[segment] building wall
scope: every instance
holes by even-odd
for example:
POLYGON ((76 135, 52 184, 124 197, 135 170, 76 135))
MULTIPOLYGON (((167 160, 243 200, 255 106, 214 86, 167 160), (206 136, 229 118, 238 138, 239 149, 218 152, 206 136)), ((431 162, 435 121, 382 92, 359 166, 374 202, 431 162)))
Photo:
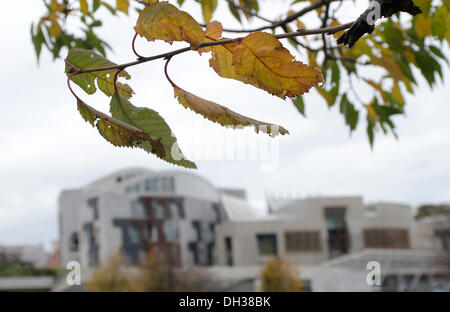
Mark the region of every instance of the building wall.
POLYGON ((139 169, 130 169, 117 172, 101 179, 79 190, 69 191, 63 191, 60 196, 60 213, 61 265, 65 265, 68 261, 75 260, 80 261, 83 267, 87 267, 106 263, 110 255, 118 251, 126 252, 125 248, 143 248, 144 254, 148 245, 144 242, 132 246, 124 241, 128 234, 128 226, 145 218, 133 215, 133 205, 142 198, 153 198, 176 199, 183 203, 184 217, 176 219, 176 226, 178 234, 177 244, 181 253, 181 264, 186 266, 195 265, 211 265, 213 260, 214 236, 214 227, 221 217, 219 205, 219 191, 206 180, 194 174, 181 171, 166 171, 156 172, 139 169), (78 251, 69 251, 69 237, 74 232, 78 233, 79 246, 78 251), (196 250, 197 262, 192 249, 196 250))
POLYGON ((61 193, 59 199, 59 235, 60 239, 59 243, 60 253, 60 264, 62 267, 66 267, 67 263, 71 261, 80 261, 80 259, 78 251, 70 251, 70 241, 72 233, 78 233, 78 237, 81 223, 79 219, 79 216, 81 208, 84 204, 84 198, 81 190, 66 190, 61 193))
POLYGON ((348 232, 349 244, 348 254, 366 248, 364 240, 364 230, 377 229, 399 229, 408 231, 409 248, 416 248, 422 246, 421 241, 417 239, 418 234, 414 224, 413 214, 409 206, 397 204, 379 203, 365 206, 361 197, 328 197, 326 198, 309 198, 292 202, 274 213, 265 218, 236 222, 227 222, 219 225, 216 229, 216 258, 219 265, 227 265, 225 240, 228 236, 233 240, 232 249, 234 265, 251 265, 264 262, 268 257, 260 256, 256 236, 258 234, 276 234, 278 255, 286 256, 300 264, 311 265, 317 264, 331 257, 329 251, 329 234, 325 214, 325 208, 333 208, 346 207, 345 218, 348 232), (318 232, 320 241, 319 248, 313 251, 288 252, 286 248, 286 232, 318 232))

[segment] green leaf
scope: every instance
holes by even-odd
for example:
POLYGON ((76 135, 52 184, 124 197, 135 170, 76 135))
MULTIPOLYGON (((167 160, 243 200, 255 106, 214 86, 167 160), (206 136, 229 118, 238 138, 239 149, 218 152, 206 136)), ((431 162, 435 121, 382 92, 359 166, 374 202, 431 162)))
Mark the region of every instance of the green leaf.
POLYGON ((302 96, 300 95, 299 95, 294 98, 290 99, 292 100, 292 102, 299 112, 305 117, 306 117, 305 108, 304 100, 302 96))
POLYGON ((446 7, 442 4, 435 12, 432 17, 432 34, 437 37, 440 39, 438 40, 443 40, 445 36, 446 31, 447 11, 446 7))
MULTIPOLYGON (((228 2, 228 6, 231 14, 240 22, 242 22, 241 19, 240 12, 236 7, 231 4, 231 2, 228 2)), ((233 1, 235 0, 230 0, 233 1)))
POLYGON ((439 63, 431 56, 425 51, 424 50, 420 50, 416 52, 414 52, 415 56, 416 59, 423 76, 424 76, 428 83, 430 87, 433 87, 435 80, 435 73, 437 72, 441 78, 441 80, 443 76, 441 67, 439 63))
POLYGON ((155 152, 153 152, 163 158, 165 151, 163 146, 160 142, 139 129, 123 122, 115 119, 93 108, 79 99, 77 99, 77 108, 84 120, 93 126, 96 126, 100 134, 108 141, 115 146, 122 147, 132 147, 148 140, 151 141, 155 148, 155 152))
POLYGON ((450 64, 449 61, 446 56, 442 53, 440 49, 435 46, 431 45, 428 46, 428 47, 433 54, 442 59, 448 64, 450 64))
POLYGON ((42 31, 39 29, 37 29, 37 33, 35 35, 34 32, 34 26, 35 25, 31 24, 31 35, 33 44, 38 61, 39 59, 42 47, 42 43, 43 45, 45 42, 45 38, 42 31))
POLYGON ((158 112, 148 108, 137 107, 133 105, 125 98, 116 94, 111 98, 110 109, 111 115, 115 118, 123 122, 141 130, 151 137, 156 138, 163 145, 164 154, 155 153, 155 147, 153 141, 147 140, 133 145, 136 147, 141 148, 150 153, 156 154, 160 158, 170 163, 189 168, 197 168, 195 164, 191 161, 186 159, 179 148, 177 141, 170 128, 158 112))
MULTIPOLYGON (((97 84, 99 89, 108 96, 113 96, 115 92, 114 85, 114 77, 118 71, 116 68, 111 70, 105 70, 88 73, 84 73, 73 76, 71 80, 81 87, 86 93, 91 94, 96 92, 95 81, 97 84)), ((104 57, 91 50, 84 50, 75 48, 70 50, 66 60, 76 68, 79 69, 88 69, 108 67, 117 65, 104 57)), ((129 85, 118 82, 117 87, 121 95, 127 98, 131 98, 133 91, 129 85)), ((118 76, 130 79, 130 75, 125 71, 121 71, 118 76)), ((71 67, 66 64, 66 74, 69 75, 71 71, 71 67)))
POLYGON ((359 117, 359 113, 355 108, 353 104, 348 100, 346 94, 343 94, 341 98, 340 105, 340 113, 344 115, 345 121, 348 126, 349 126, 351 131, 355 131, 358 121, 359 117))

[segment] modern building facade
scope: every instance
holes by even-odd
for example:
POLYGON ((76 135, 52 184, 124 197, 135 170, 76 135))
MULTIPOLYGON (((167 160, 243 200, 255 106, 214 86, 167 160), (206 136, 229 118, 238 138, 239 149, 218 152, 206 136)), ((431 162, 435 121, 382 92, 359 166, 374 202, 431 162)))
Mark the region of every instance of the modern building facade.
MULTIPOLYGON (((351 290, 366 291, 383 289, 370 286, 366 280, 367 264, 371 261, 377 261, 381 266, 385 290, 430 289, 450 269, 442 263, 442 255, 446 250, 445 239, 435 237, 435 226, 415 221, 412 210, 408 205, 392 203, 365 204, 360 196, 339 197, 314 197, 294 199, 271 198, 267 199, 269 214, 263 216, 255 213, 246 200, 245 190, 219 189, 203 178, 191 172, 171 170, 158 172, 140 168, 120 170, 80 189, 62 191, 59 199, 60 249, 60 262, 63 267, 70 261, 79 261, 84 268, 91 268, 105 263, 114 252, 121 252, 128 266, 135 266, 143 262, 148 251, 154 247, 172 264, 179 267, 195 267, 205 270, 231 285, 235 282, 246 290, 258 289, 259 271, 269 257, 286 257, 299 265, 302 279, 307 280, 311 290, 326 291, 351 290)), ((450 233, 448 226, 439 226, 439 233, 450 233)))
POLYGON ((181 171, 170 171, 154 172, 146 169, 138 168, 119 171, 80 189, 62 191, 59 201, 60 244, 61 264, 65 265, 70 261, 79 261, 83 267, 92 267, 105 262, 114 252, 121 251, 127 265, 141 264, 150 248, 155 247, 177 266, 204 266, 213 264, 214 236, 214 229, 224 216, 219 203, 221 194, 228 192, 219 190, 198 175, 181 171))

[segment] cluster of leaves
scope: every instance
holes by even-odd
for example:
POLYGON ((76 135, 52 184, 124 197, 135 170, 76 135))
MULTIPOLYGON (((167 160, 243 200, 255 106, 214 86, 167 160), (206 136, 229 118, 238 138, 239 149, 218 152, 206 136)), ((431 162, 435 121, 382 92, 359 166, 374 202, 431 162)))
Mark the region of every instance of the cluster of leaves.
MULTIPOLYGON (((135 27, 136 33, 149 41, 162 40, 167 42, 182 41, 189 43, 191 48, 201 53, 211 53, 210 65, 220 77, 234 79, 255 86, 281 98, 297 96, 302 94, 322 82, 321 74, 318 70, 297 61, 274 35, 263 32, 255 32, 237 40, 228 40, 222 37, 222 25, 216 21, 209 22, 204 30, 198 22, 187 13, 166 2, 154 2, 141 11, 135 27)), ((151 153, 168 162, 188 168, 196 168, 195 164, 184 157, 169 127, 157 112, 151 109, 134 106, 129 100, 134 93, 129 85, 116 81, 121 77, 130 80, 130 76, 124 69, 127 65, 117 65, 91 50, 72 48, 66 59, 66 73, 69 79, 78 85, 88 94, 93 94, 98 89, 111 98, 110 105, 110 116, 96 110, 84 102, 74 93, 82 117, 93 126, 97 127, 101 135, 115 146, 136 147, 151 153)), ((262 131, 272 136, 289 133, 283 127, 249 118, 211 101, 203 99, 182 89, 171 80, 167 72, 167 65, 173 55, 167 55, 165 74, 174 89, 174 94, 179 103, 208 119, 223 126, 238 128, 252 125, 256 132, 262 131)), ((141 57, 135 64, 149 60, 141 57)))
MULTIPOLYGON (((119 0, 113 5, 101 0, 51 0, 46 6, 49 13, 41 18, 36 27, 32 24, 32 37, 38 57, 44 45, 58 58, 62 47, 71 49, 66 60, 66 71, 70 78, 89 94, 96 92, 95 81, 101 91, 112 98, 110 116, 97 111, 77 97, 80 112, 108 141, 118 146, 139 147, 169 162, 193 169, 196 164, 184 159, 168 126, 156 111, 146 108, 135 107, 129 101, 133 92, 128 85, 116 82, 115 75, 129 79, 129 75, 119 66, 103 58, 107 44, 93 33, 93 29, 102 25, 95 16, 102 7, 115 15, 119 10, 127 15, 133 2, 139 15, 135 28, 137 34, 150 41, 161 40, 168 42, 184 41, 200 53, 211 53, 210 65, 219 76, 244 82, 282 98, 290 97, 300 113, 305 115, 307 98, 303 95, 313 86, 330 108, 337 106, 351 132, 356 129, 364 113, 369 142, 373 146, 375 134, 378 130, 396 135, 394 117, 404 113, 406 93, 414 94, 417 90, 418 76, 424 77, 430 87, 435 87, 438 78, 443 79, 441 64, 449 61, 441 51, 450 43, 450 0, 412 0, 422 13, 414 16, 398 12, 376 25, 373 32, 360 38, 351 48, 335 44, 343 32, 332 32, 335 38, 319 32, 310 37, 293 33, 292 29, 305 30, 304 15, 314 15, 321 20, 323 29, 341 26, 340 11, 343 0, 293 0, 290 11, 276 21, 259 16, 260 1, 256 0, 226 0, 231 14, 241 23, 246 19, 260 19, 267 22, 267 26, 251 29, 223 29, 220 23, 212 20, 217 8, 217 0, 195 0, 200 6, 205 24, 198 23, 192 16, 169 3, 156 0, 137 1, 119 0), (278 39, 281 31, 299 53, 306 52, 309 66, 297 61, 278 39), (77 37, 65 29, 64 25, 70 16, 81 21, 84 37, 77 37), (246 36, 233 40, 222 37, 222 31, 231 32, 250 33, 246 36), (357 90, 363 84, 372 89, 370 96, 357 90), (114 67, 108 70, 90 71, 103 67, 114 67)), ((223 106, 201 98, 180 88, 168 77, 166 64, 166 76, 174 88, 175 96, 179 103, 210 120, 225 126, 252 126, 271 135, 289 133, 284 128, 243 116, 223 106)), ((182 6, 186 0, 178 0, 178 5, 182 6)), ((176 54, 167 53, 168 59, 176 54)), ((140 57, 141 62, 151 60, 140 57)))
MULTIPOLYGON (((374 132, 378 127, 385 133, 391 131, 395 135, 395 124, 391 117, 404 113, 405 101, 405 93, 413 94, 417 89, 417 69, 433 89, 439 77, 443 81, 441 62, 448 62, 447 57, 441 52, 444 47, 450 43, 450 1, 413 0, 415 4, 421 9, 422 13, 410 18, 398 13, 376 26, 374 32, 359 39, 353 47, 335 46, 328 41, 320 49, 309 51, 310 62, 315 62, 322 70, 325 82, 324 87, 318 90, 330 107, 338 103, 346 123, 352 131, 356 128, 361 111, 365 111, 367 122, 367 135, 372 146, 374 140, 374 132), (365 83, 373 89, 372 98, 362 99, 357 90, 353 87, 352 78, 365 83), (383 71, 379 79, 375 80, 367 75, 374 72, 374 67, 383 71), (341 81, 350 81, 349 86, 342 88, 341 81)), ((338 18, 333 16, 330 24, 335 25, 340 24, 338 18)), ((297 104, 303 113, 303 100, 297 100, 297 104)), ((323 12, 318 9, 317 16, 323 16, 323 12)), ((337 39, 342 32, 334 34, 337 39)))

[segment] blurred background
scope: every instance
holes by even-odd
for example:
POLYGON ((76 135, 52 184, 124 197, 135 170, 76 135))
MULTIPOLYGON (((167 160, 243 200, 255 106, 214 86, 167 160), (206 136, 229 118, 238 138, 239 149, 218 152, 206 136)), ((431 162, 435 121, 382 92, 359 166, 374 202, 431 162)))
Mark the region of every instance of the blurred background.
MULTIPOLYGON (((378 134, 372 149, 361 122, 351 134, 336 104, 330 109, 315 90, 305 95, 307 119, 291 103, 239 82, 220 78, 209 68, 207 55, 181 54, 171 61, 171 77, 185 89, 246 115, 282 125, 290 131, 290 135, 268 140, 252 130, 230 130, 210 122, 177 104, 170 85, 164 78, 162 60, 127 69, 133 78, 133 103, 157 110, 171 127, 185 155, 197 163, 198 170, 183 169, 166 163, 140 150, 116 148, 107 142, 81 119, 76 109, 76 102, 67 88, 63 60, 68 50, 62 50, 60 59, 43 50, 37 62, 29 26, 48 11, 42 1, 3 2, 0 10, 2 31, 0 84, 3 96, 0 129, 0 290, 81 291, 181 291, 185 290, 202 291, 448 291, 450 268, 450 123, 448 64, 441 62, 444 79, 430 88, 425 78, 416 72, 417 88, 414 94, 404 93, 404 114, 394 117, 398 137, 378 134), (80 265, 67 267, 73 260, 80 265), (378 265, 381 277, 377 282, 378 265)), ((137 13, 130 9, 128 17, 119 12, 114 16, 103 7, 97 13, 103 24, 99 34, 113 49, 107 57, 117 63, 135 60, 131 47, 137 13)), ((231 28, 263 25, 265 21, 255 20, 239 24, 228 10, 225 1, 218 1, 217 19, 231 28)), ((142 55, 153 55, 186 46, 181 43, 168 44, 157 42, 151 45, 141 38, 136 45, 142 55)), ((280 16, 289 10, 291 2, 265 0, 258 11, 263 16, 280 16)), ((367 1, 347 6, 342 15, 343 23, 354 20, 367 6, 367 1)), ((79 95, 98 109, 107 112, 107 100, 99 94, 88 96, 77 88, 79 95)), ((181 8, 202 22, 202 12, 198 3, 188 1, 181 8)), ((308 63, 306 52, 289 48, 298 60, 308 63)), ((307 28, 320 27, 320 21, 304 19, 307 28)), ((354 87, 363 95, 368 93, 367 85, 358 84, 354 87)), ((66 27, 76 32, 79 25, 68 20, 66 27)), ((448 43, 440 51, 449 56, 448 43)), ((371 68, 362 71, 372 76, 371 68)))

